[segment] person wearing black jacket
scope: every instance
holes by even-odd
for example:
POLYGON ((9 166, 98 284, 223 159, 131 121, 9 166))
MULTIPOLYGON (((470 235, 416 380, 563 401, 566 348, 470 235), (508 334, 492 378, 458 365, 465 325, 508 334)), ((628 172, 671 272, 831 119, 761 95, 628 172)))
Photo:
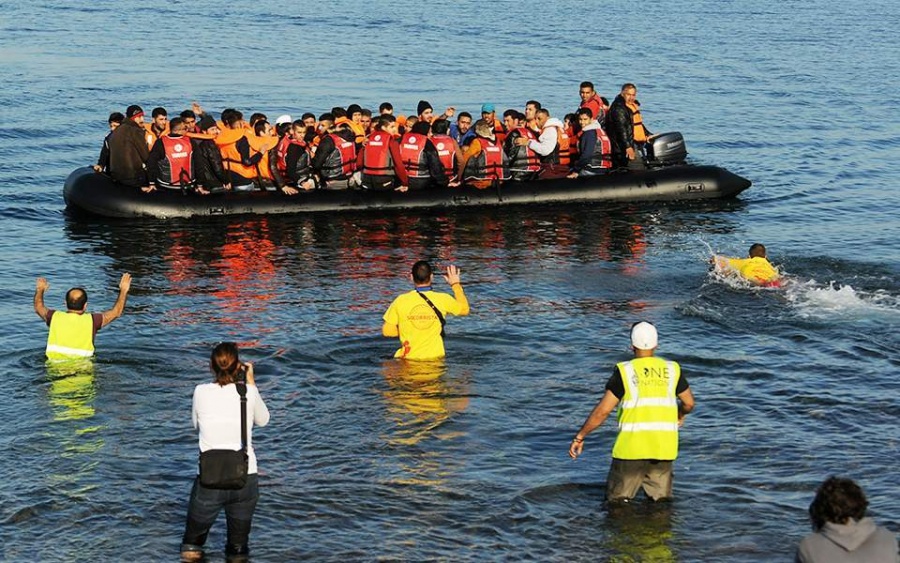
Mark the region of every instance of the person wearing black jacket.
POLYGON ((642 120, 635 116, 640 116, 639 103, 636 99, 636 85, 626 82, 610 107, 603 128, 608 133, 612 147, 613 162, 615 167, 626 167, 633 170, 645 169, 641 148, 641 145, 652 135, 643 124, 642 120), (636 138, 635 131, 637 127, 641 128, 641 138, 636 138))
MULTIPOLYGON (((322 137, 311 164, 319 179, 318 184, 326 189, 347 189, 349 185, 350 174, 344 172, 344 165, 356 169, 356 150, 352 150, 352 158, 345 162, 341 157, 340 150, 336 146, 331 134, 351 143, 355 143, 355 134, 346 124, 342 124, 336 128, 328 131, 322 137)), ((333 118, 332 114, 323 114, 320 118, 320 122, 328 121, 327 117, 333 118)))
POLYGON ((149 150, 145 136, 146 130, 142 127, 144 114, 141 107, 137 105, 130 105, 126 111, 125 119, 109 138, 109 164, 108 171, 111 177, 118 183, 124 186, 149 190, 147 175, 144 165, 149 155, 149 150))
POLYGON ((125 116, 119 112, 114 112, 109 115, 108 122, 110 131, 104 139, 100 154, 97 163, 92 168, 97 172, 108 172, 109 168, 109 160, 110 156, 109 151, 109 141, 113 133, 124 120, 125 116))
MULTIPOLYGON (((192 138, 193 147, 192 160, 194 175, 198 188, 209 191, 231 190, 231 186, 229 176, 223 165, 221 154, 213 139, 207 138, 192 138)), ((204 114, 199 123, 201 133, 209 135, 217 135, 219 131, 218 125, 212 117, 204 114)))
MULTIPOLYGON (((434 188, 447 188, 449 181, 444 165, 441 162, 437 150, 430 139, 426 142, 422 152, 422 163, 424 168, 427 172, 427 176, 414 176, 410 174, 408 180, 408 186, 410 190, 418 190, 434 188)), ((431 124, 426 121, 417 121, 411 128, 411 134, 429 135, 431 128, 431 124)), ((443 134, 447 134, 445 130, 443 134)))

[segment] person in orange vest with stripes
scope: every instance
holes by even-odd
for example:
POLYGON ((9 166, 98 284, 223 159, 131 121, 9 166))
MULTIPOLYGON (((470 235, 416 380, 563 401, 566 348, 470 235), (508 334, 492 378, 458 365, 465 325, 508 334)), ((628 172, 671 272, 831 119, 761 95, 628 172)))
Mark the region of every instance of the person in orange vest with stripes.
POLYGON ((644 124, 640 110, 640 103, 636 100, 637 87, 632 83, 625 83, 609 109, 608 116, 605 122, 605 127, 612 144, 614 166, 636 170, 641 170, 646 168, 643 158, 643 145, 650 139, 651 134, 644 124))

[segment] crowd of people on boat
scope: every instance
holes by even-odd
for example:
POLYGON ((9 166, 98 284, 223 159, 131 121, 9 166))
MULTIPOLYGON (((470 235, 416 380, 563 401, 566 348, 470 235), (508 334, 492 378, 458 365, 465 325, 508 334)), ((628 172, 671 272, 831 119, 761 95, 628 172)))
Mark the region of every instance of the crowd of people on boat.
POLYGON ((429 101, 420 100, 414 116, 394 115, 393 105, 385 101, 376 113, 355 103, 320 114, 304 113, 298 120, 283 114, 271 123, 265 114, 253 113, 247 120, 237 108, 224 109, 217 120, 196 103, 171 119, 165 107, 154 108, 147 123, 141 106, 131 104, 124 114, 116 112, 109 116, 109 130, 94 170, 108 174, 119 184, 151 192, 162 189, 190 190, 202 194, 225 191, 279 190, 288 195, 315 189, 417 190, 471 185, 483 189, 499 182, 602 175, 619 168, 644 169, 643 148, 652 137, 643 122, 635 84, 625 83, 611 104, 596 92, 593 83, 585 81, 580 84, 581 106, 562 120, 551 116, 538 100, 529 100, 521 111, 511 108, 498 115, 495 104, 484 103, 477 121, 470 113, 449 107, 438 116, 429 101))

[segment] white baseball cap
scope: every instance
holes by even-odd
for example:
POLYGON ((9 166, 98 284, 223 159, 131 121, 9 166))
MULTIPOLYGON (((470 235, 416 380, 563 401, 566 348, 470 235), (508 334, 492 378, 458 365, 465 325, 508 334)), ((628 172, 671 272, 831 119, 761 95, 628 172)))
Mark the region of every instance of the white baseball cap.
POLYGON ((657 329, 651 324, 647 322, 639 322, 632 326, 631 335, 631 341, 634 348, 642 350, 650 350, 657 347, 658 339, 657 329))
POLYGON ((290 115, 286 114, 280 116, 276 119, 275 124, 278 125, 286 123, 290 123, 293 121, 290 115))

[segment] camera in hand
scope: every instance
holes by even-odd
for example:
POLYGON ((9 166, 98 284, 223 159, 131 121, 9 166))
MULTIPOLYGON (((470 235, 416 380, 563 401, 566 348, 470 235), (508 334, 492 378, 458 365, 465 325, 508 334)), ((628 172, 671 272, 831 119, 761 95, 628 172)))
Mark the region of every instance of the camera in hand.
POLYGON ((242 364, 239 368, 236 374, 235 378, 236 382, 245 383, 247 378, 247 368, 246 364, 242 364))

